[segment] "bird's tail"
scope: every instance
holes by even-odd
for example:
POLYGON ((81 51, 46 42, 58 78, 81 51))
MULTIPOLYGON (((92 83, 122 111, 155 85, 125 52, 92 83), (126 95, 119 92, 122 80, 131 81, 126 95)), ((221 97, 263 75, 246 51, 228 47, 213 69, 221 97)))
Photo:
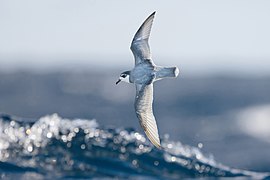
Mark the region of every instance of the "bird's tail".
POLYGON ((179 69, 176 67, 161 67, 158 71, 156 77, 157 80, 165 78, 168 78, 177 77, 179 73, 179 69))

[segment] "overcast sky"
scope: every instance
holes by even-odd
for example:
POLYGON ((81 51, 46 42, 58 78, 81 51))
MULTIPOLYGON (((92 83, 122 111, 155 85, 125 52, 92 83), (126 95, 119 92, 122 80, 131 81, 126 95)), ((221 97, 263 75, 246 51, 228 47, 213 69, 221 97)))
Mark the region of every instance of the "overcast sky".
POLYGON ((47 67, 78 66, 82 65, 91 67, 98 66, 129 68, 133 65, 133 57, 129 48, 131 39, 141 24, 153 11, 157 11, 150 39, 150 44, 153 58, 157 65, 177 65, 185 72, 194 73, 237 72, 250 74, 270 74, 270 0, 228 0, 224 1, 210 0, 188 0, 184 1, 178 0, 173 1, 143 0, 131 1, 123 0, 119 1, 91 0, 48 0, 44 1, 30 0, 0 0, 0 69, 23 67, 43 68, 47 67))

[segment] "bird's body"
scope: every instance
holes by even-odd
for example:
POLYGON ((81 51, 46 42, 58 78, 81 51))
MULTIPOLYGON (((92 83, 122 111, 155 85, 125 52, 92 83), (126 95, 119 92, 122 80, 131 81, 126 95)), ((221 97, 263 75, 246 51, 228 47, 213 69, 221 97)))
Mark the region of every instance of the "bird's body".
POLYGON ((139 120, 141 125, 150 141, 157 147, 159 148, 161 147, 160 142, 156 121, 154 116, 152 107, 153 99, 153 83, 158 80, 169 77, 177 77, 179 73, 178 67, 168 67, 156 66, 153 62, 151 58, 150 48, 148 42, 149 37, 155 12, 147 18, 136 33, 133 39, 130 47, 133 53, 135 60, 135 66, 132 70, 121 73, 119 80, 115 83, 117 84, 122 81, 135 84, 136 88, 135 107, 136 114, 139 120))
POLYGON ((156 74, 155 68, 150 62, 148 63, 143 63, 139 64, 132 69, 130 73, 130 77, 129 78, 131 83, 140 84, 149 84, 153 79, 155 74, 156 74))

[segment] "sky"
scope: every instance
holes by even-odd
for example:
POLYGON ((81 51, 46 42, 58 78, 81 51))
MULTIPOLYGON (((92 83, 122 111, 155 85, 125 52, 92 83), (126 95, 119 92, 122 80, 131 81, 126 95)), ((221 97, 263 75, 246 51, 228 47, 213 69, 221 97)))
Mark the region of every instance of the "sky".
POLYGON ((153 11, 157 11, 149 41, 153 59, 157 65, 178 65, 183 72, 189 74, 236 73, 251 75, 270 75, 270 1, 264 0, 255 1, 251 0, 223 0, 219 1, 213 0, 185 0, 160 1, 156 0, 140 0, 134 1, 118 0, 114 1, 98 0, 49 0, 45 1, 29 0, 0 0, 0 70, 10 70, 19 68, 40 69, 60 69, 64 67, 89 68, 97 67, 102 68, 131 68, 134 64, 133 56, 129 48, 133 36, 141 24, 153 11))

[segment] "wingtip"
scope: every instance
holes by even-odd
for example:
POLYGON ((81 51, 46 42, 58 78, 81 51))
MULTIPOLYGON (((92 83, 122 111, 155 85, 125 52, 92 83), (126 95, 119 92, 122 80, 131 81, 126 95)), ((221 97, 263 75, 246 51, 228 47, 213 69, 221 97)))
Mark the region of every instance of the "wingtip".
POLYGON ((162 149, 162 147, 160 143, 160 140, 156 141, 153 141, 153 140, 149 138, 150 141, 156 148, 161 149, 162 149))
POLYGON ((157 133, 157 138, 154 138, 154 137, 150 131, 149 131, 145 129, 144 128, 145 133, 149 140, 156 148, 161 149, 162 149, 160 141, 158 134, 157 133))
POLYGON ((162 149, 162 148, 161 144, 154 144, 154 146, 160 150, 162 149))
POLYGON ((154 11, 150 16, 150 17, 155 15, 156 13, 156 11, 154 11))

